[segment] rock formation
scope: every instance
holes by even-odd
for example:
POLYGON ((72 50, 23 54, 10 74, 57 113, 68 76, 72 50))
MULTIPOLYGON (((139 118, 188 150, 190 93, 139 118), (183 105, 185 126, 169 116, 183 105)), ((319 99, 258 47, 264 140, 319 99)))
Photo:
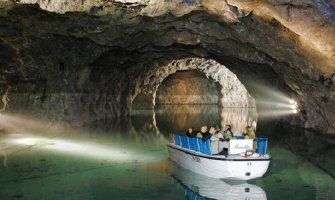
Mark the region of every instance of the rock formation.
POLYGON ((263 97, 249 84, 256 80, 275 87, 298 101, 301 112, 297 115, 285 119, 292 124, 328 133, 335 134, 335 30, 334 21, 335 12, 333 0, 307 0, 301 1, 289 0, 201 0, 155 0, 121 1, 95 0, 78 1, 52 0, 22 0, 17 3, 1 0, 0 5, 0 85, 3 109, 38 111, 53 119, 65 119, 72 123, 75 118, 82 122, 115 117, 128 114, 132 107, 132 102, 139 93, 146 102, 151 99, 141 91, 155 91, 162 80, 156 78, 150 73, 169 71, 169 66, 179 60, 192 60, 201 59, 205 63, 212 60, 232 71, 256 102, 263 97), (24 3, 38 3, 33 5, 24 3))
MULTIPOLYGON (((215 105, 220 105, 219 99, 221 99, 221 90, 219 84, 215 83, 213 79, 210 79, 196 71, 181 71, 173 74, 164 79, 157 89, 155 101, 156 105, 198 105, 204 104, 206 105, 210 104, 215 105)), ((133 109, 134 107, 134 101, 133 103, 133 109)))
MULTIPOLYGON (((221 88, 220 97, 218 104, 224 107, 255 107, 255 102, 248 92, 244 86, 236 76, 235 74, 228 70, 225 66, 221 65, 213 60, 209 59, 208 60, 196 58, 189 58, 183 59, 175 60, 168 64, 164 66, 151 68, 150 70, 144 73, 144 76, 139 76, 140 83, 137 87, 138 92, 135 96, 141 95, 141 97, 145 96, 148 102, 144 102, 145 105, 149 105, 149 109, 154 106, 157 89, 161 84, 163 80, 167 78, 169 75, 174 74, 179 71, 191 70, 195 70, 199 71, 219 84, 221 88)), ((205 98, 206 94, 202 93, 201 98, 205 98)), ((201 89, 203 90, 207 89, 206 87, 201 89)), ((197 104, 197 102, 193 102, 193 104, 197 104)), ((171 104, 167 102, 166 104, 171 104)), ((188 100, 189 102, 192 100, 188 100)))

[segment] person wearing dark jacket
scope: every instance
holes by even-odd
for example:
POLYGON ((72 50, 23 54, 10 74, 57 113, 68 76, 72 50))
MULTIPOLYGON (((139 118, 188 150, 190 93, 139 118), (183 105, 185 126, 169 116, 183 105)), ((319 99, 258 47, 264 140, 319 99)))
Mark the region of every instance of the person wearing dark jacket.
POLYGON ((205 133, 202 133, 202 140, 205 141, 209 139, 218 132, 216 130, 214 127, 215 126, 211 126, 208 132, 207 130, 205 133))
POLYGON ((193 127, 190 127, 186 133, 186 136, 191 137, 196 137, 197 131, 194 131, 193 127))

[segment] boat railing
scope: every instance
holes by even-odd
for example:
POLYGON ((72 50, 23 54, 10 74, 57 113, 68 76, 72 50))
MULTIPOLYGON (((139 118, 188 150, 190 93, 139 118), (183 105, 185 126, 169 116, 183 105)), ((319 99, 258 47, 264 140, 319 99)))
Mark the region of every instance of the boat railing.
POLYGON ((246 153, 248 151, 253 151, 255 145, 257 144, 257 148, 256 148, 255 152, 261 155, 263 155, 267 154, 267 138, 248 139, 244 139, 244 137, 242 136, 235 136, 231 139, 222 141, 223 140, 217 140, 211 141, 211 150, 212 155, 227 155, 225 154, 233 155, 242 153, 246 153))
MULTIPOLYGON (((251 144, 250 148, 243 149, 242 147, 247 147, 246 143, 244 142, 247 142, 246 139, 245 140, 243 136, 234 136, 230 141, 225 143, 227 144, 223 146, 221 141, 217 141, 217 144, 218 152, 222 151, 222 147, 225 148, 227 148, 229 153, 230 153, 229 149, 231 148, 238 147, 238 150, 245 151, 254 149, 254 144, 257 147, 255 152, 262 155, 268 154, 267 153, 268 139, 263 137, 252 140, 249 139, 251 144), (234 143, 229 142, 232 140, 236 140, 235 141, 234 143), (239 141, 241 142, 239 143, 235 143, 239 141), (253 142, 250 141, 255 141, 253 142)), ((214 146, 216 145, 211 145, 214 146)))
MULTIPOLYGON (((176 145, 184 148, 203 153, 203 154, 212 155, 214 150, 214 154, 219 154, 223 149, 223 148, 227 148, 229 153, 230 146, 231 146, 230 142, 226 142, 227 146, 225 145, 219 145, 225 142, 217 141, 218 144, 216 148, 214 144, 212 148, 211 140, 207 139, 209 140, 204 141, 200 138, 193 137, 189 137, 185 135, 181 134, 171 134, 171 142, 176 145), (217 148, 217 153, 215 153, 216 149, 217 148)), ((255 143, 257 143, 257 147, 256 152, 263 155, 267 154, 267 138, 257 138, 255 143)), ((247 148, 243 150, 243 148, 240 148, 244 146, 245 145, 240 145, 239 149, 243 151, 243 152, 250 149, 253 149, 251 144, 250 148, 247 148)), ((239 140, 244 140, 244 137, 240 137, 236 136, 233 138, 239 140)))
POLYGON ((202 139, 193 137, 189 137, 185 135, 179 134, 171 134, 172 143, 178 146, 195 151, 203 153, 203 154, 212 155, 211 142, 210 140, 203 141, 202 139))
POLYGON ((262 155, 267 154, 267 146, 268 142, 267 138, 257 138, 257 146, 256 153, 262 154, 264 154, 262 155))

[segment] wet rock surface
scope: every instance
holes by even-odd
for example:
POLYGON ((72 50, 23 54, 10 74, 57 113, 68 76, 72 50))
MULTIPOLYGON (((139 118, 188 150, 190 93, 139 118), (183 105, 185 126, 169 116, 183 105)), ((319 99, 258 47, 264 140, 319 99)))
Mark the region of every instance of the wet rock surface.
MULTIPOLYGON (((300 114, 285 119, 291 123, 303 127, 329 133, 335 133, 335 87, 333 83, 335 76, 333 3, 329 1, 226 1, 220 2, 212 0, 199 2, 166 2, 150 1, 144 6, 143 2, 137 2, 136 7, 114 2, 107 2, 101 11, 99 1, 94 4, 90 1, 85 1, 83 8, 64 10, 66 6, 60 7, 60 14, 46 11, 54 11, 61 1, 48 1, 50 5, 42 6, 47 1, 38 1, 39 5, 23 5, 0 1, 0 64, 1 70, 0 79, 3 108, 14 110, 36 110, 51 118, 64 119, 71 121, 76 120, 80 123, 101 119, 105 119, 128 114, 132 107, 133 100, 145 90, 152 95, 156 88, 144 87, 144 82, 155 83, 145 85, 158 87, 161 80, 151 76, 151 72, 164 72, 175 60, 200 58, 206 60, 213 59, 233 72, 256 101, 262 98, 250 85, 251 81, 260 80, 267 84, 272 85, 298 101, 301 109, 300 114), (89 12, 93 5, 98 8, 89 12)), ((251 102, 246 95, 243 102, 251 102)), ((78 7, 80 2, 74 2, 78 7)))
MULTIPOLYGON (((236 76, 236 75, 227 68, 219 63, 211 59, 187 58, 185 59, 181 59, 175 60, 161 67, 156 67, 152 68, 141 77, 139 76, 140 84, 137 88, 140 95, 147 97, 142 99, 144 100, 148 99, 152 104, 151 109, 155 105, 157 92, 159 86, 164 85, 163 81, 172 74, 183 73, 183 77, 187 82, 187 74, 182 72, 191 70, 199 72, 210 80, 214 81, 218 85, 219 95, 218 105, 228 108, 233 107, 255 107, 255 100, 250 95, 245 87, 236 76)), ((206 92, 202 91, 209 87, 205 86, 197 87, 198 93, 202 93, 200 98, 206 98, 206 92)), ((179 98, 177 92, 181 92, 176 88, 180 87, 184 84, 179 82, 175 89, 176 89, 174 97, 179 98)), ((196 102, 196 97, 190 97, 193 95, 189 93, 190 102, 193 101, 193 104, 198 104, 202 102, 196 102)), ((142 102, 146 105, 150 105, 150 102, 142 102)), ((191 80, 186 84, 192 84, 192 80, 191 80)), ((157 99, 158 103, 161 99, 157 99)), ((136 97, 133 102, 136 102, 136 97)), ((197 84, 193 84, 194 87, 197 84)), ((169 103, 167 102, 163 104, 169 103)))
POLYGON ((208 104, 219 105, 220 92, 221 93, 219 84, 217 84, 212 80, 207 79, 207 78, 199 73, 192 71, 187 71, 183 72, 178 72, 166 78, 161 84, 157 90, 156 99, 156 105, 177 104, 208 104))

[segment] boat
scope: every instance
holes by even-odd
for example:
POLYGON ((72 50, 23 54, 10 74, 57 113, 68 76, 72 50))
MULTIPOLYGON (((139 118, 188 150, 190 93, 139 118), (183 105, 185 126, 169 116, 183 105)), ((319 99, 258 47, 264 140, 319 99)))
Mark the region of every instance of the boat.
POLYGON ((187 199, 194 200, 200 200, 211 199, 224 200, 239 199, 244 200, 248 199, 267 200, 267 196, 265 192, 262 188, 244 181, 238 181, 222 180, 201 175, 185 169, 181 167, 176 164, 172 164, 171 171, 172 183, 176 186, 179 191, 183 192, 187 199))
POLYGON ((214 146, 209 139, 204 141, 199 138, 190 137, 180 134, 170 134, 170 141, 168 144, 168 149, 171 160, 184 168, 209 177, 221 179, 226 179, 247 180, 262 177, 266 172, 272 157, 267 152, 267 138, 262 138, 257 141, 258 147, 255 153, 252 151, 253 143, 253 139, 240 139, 239 137, 232 139, 228 142, 224 142, 224 146, 227 147, 227 152, 225 155, 217 154, 213 154, 214 150, 211 146, 214 146))

